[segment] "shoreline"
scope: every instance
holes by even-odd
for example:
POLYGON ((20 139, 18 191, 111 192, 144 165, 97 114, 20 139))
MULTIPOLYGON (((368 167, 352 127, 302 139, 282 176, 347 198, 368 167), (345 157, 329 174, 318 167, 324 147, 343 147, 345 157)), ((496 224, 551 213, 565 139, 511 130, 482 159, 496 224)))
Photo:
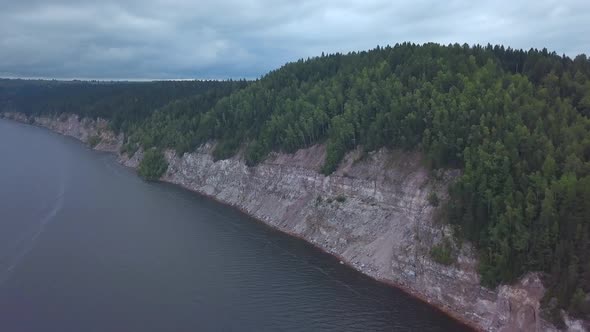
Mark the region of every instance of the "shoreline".
MULTIPOLYGON (((352 264, 336 253, 329 252, 317 244, 307 239, 300 235, 289 231, 283 230, 278 227, 252 215, 240 207, 232 205, 221 200, 212 195, 208 195, 188 188, 180 184, 160 179, 152 182, 168 184, 210 200, 237 211, 245 216, 266 227, 273 230, 305 242, 310 245, 315 249, 334 258, 344 265, 358 273, 386 287, 392 288, 400 291, 417 301, 434 309, 461 325, 473 331, 485 331, 481 327, 474 325, 454 314, 449 310, 436 306, 420 295, 390 281, 382 278, 377 278, 366 272, 357 268, 352 264)), ((125 165, 117 161, 121 165, 134 171, 138 177, 136 168, 125 165)), ((117 156, 115 152, 107 152, 113 154, 117 156)))
MULTIPOLYGON (((421 155, 381 149, 359 159, 360 150, 351 151, 335 173, 328 176, 318 173, 317 168, 325 147, 315 146, 291 154, 274 153, 258 166, 248 167, 239 156, 217 162, 211 155, 215 142, 209 142, 182 156, 169 149, 163 150, 169 167, 158 182, 177 187, 236 210, 240 213, 273 230, 301 240, 383 286, 395 289, 441 313, 466 329, 477 331, 561 331, 541 317, 540 301, 545 291, 539 274, 533 272, 523 276, 516 282, 489 289, 480 285, 475 249, 468 243, 455 248, 457 256, 451 265, 440 265, 430 255, 430 248, 452 234, 448 224, 436 222, 438 210, 428 204, 427 196, 434 191, 445 200, 447 187, 458 174, 453 169, 438 173, 435 183, 430 173, 421 163, 421 155), (345 196, 341 202, 335 198, 345 196)), ((66 118, 28 116, 22 113, 0 112, 0 118, 45 129, 80 142, 92 150, 113 154, 116 162, 135 173, 143 155, 142 148, 130 156, 119 152, 126 136, 110 131, 107 120, 82 118, 72 113, 66 118), (88 138, 99 135, 101 141, 95 146, 88 145, 88 138)), ((572 320, 565 315, 567 331, 586 331, 583 321, 572 320)))
MULTIPOLYGON (((429 301, 418 293, 408 288, 386 279, 377 277, 368 272, 358 268, 339 254, 327 250, 316 243, 299 234, 281 228, 251 214, 243 208, 224 201, 212 195, 194 190, 180 183, 161 178, 153 182, 171 185, 215 202, 238 212, 260 224, 273 230, 305 242, 313 247, 314 249, 330 256, 349 268, 383 286, 399 290, 413 299, 435 310, 451 319, 464 327, 473 331, 484 331, 486 330, 461 317, 449 309, 438 306, 429 301)), ((120 153, 116 151, 97 149, 76 137, 62 133, 36 123, 26 123, 15 119, 1 118, 9 121, 46 130, 64 137, 70 138, 95 152, 107 153, 115 157, 115 162, 120 165, 128 169, 133 171, 135 176, 141 179, 137 172, 137 167, 126 165, 120 153)))

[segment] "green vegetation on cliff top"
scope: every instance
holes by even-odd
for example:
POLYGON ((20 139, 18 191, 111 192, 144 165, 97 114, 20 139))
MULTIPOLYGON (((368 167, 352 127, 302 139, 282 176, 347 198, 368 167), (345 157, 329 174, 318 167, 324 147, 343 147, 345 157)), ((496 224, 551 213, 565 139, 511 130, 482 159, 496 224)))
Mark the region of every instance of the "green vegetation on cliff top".
POLYGON ((138 168, 138 174, 146 180, 151 181, 155 181, 161 178, 161 177, 166 171, 168 167, 168 164, 163 153, 157 149, 154 148, 146 150, 144 154, 138 168))
POLYGON ((528 271, 545 272, 550 310, 566 309, 578 316, 589 317, 590 271, 590 154, 590 62, 583 54, 573 59, 543 50, 516 50, 499 46, 438 45, 432 44, 418 45, 405 43, 364 52, 326 55, 287 64, 255 81, 129 83, 125 84, 47 83, 0 81, 0 106, 28 113, 55 114, 63 111, 110 119, 114 129, 124 131, 128 138, 126 149, 172 148, 184 153, 211 139, 218 142, 214 155, 220 159, 230 157, 244 147, 246 161, 251 165, 261 162, 271 150, 292 151, 318 143, 327 143, 327 153, 323 172, 328 174, 335 170, 346 152, 360 145, 368 151, 384 147, 422 150, 433 167, 460 167, 464 173, 450 191, 449 221, 455 225, 459 235, 470 240, 479 248, 482 283, 489 286, 512 281, 528 271))

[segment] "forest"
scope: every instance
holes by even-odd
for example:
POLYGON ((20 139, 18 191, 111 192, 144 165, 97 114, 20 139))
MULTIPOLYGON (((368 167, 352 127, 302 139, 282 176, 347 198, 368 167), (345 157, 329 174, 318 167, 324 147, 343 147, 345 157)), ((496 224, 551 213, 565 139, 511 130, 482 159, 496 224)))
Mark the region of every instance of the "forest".
POLYGON ((99 81, 74 81, 6 79, 0 79, 0 109, 7 111, 16 111, 31 115, 47 114, 58 115, 64 113, 74 113, 84 117, 109 119, 113 130, 126 132, 133 126, 139 124, 156 110, 171 102, 200 94, 213 89, 219 95, 227 95, 248 83, 244 80, 240 81, 161 81, 141 82, 113 81, 109 82, 99 81))
POLYGON ((333 172, 347 152, 358 146, 369 152, 383 147, 422 151, 432 168, 461 168, 463 173, 450 190, 450 200, 446 205, 449 222, 455 227, 457 240, 468 239, 479 249, 481 282, 490 287, 515 280, 528 271, 542 271, 548 289, 544 305, 548 314, 557 319, 561 308, 578 317, 590 318, 590 113, 590 60, 583 54, 573 58, 543 49, 519 50, 497 45, 451 45, 403 43, 362 52, 327 54, 286 64, 254 81, 207 81, 128 83, 68 83, 0 81, 0 107, 32 114, 56 114, 70 112, 90 117, 103 117, 110 120, 114 130, 126 132, 126 150, 172 148, 181 153, 191 151, 206 141, 216 140, 215 159, 225 159, 242 150, 249 166, 261 162, 272 151, 290 152, 319 143, 326 143, 327 155, 322 171, 326 174, 333 172))

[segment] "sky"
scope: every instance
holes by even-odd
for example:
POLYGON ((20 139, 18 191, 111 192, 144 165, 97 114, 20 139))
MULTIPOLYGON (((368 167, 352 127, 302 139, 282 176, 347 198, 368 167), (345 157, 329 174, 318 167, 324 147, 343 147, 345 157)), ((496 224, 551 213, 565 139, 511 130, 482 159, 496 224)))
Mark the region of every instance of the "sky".
POLYGON ((327 53, 356 51, 408 41, 414 42, 501 44, 515 48, 544 48, 573 57, 581 53, 590 54, 590 0, 538 0, 534 1, 506 0, 484 1, 462 0, 435 1, 355 0, 61 0, 0 0, 0 77, 79 79, 203 79, 256 78, 287 62, 327 53))

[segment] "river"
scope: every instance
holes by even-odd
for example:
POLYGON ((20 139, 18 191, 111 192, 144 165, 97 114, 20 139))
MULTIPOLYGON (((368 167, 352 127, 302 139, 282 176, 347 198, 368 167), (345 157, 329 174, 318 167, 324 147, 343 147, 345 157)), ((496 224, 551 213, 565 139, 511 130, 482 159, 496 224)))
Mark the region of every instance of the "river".
POLYGON ((132 171, 118 164, 113 155, 93 151, 78 142, 43 129, 0 119, 0 332, 142 331, 459 331, 465 328, 436 310, 396 289, 381 284, 347 267, 303 241, 278 232, 233 209, 172 185, 144 182, 132 171))

